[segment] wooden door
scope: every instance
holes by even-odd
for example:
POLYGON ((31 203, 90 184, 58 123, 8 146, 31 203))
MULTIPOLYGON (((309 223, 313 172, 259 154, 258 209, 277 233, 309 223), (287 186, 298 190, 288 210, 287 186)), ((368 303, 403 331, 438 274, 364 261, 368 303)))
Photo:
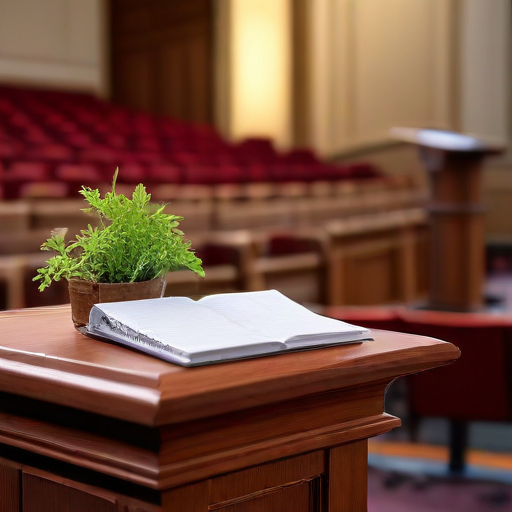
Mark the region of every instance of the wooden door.
POLYGON ((111 0, 111 95, 114 102, 149 113, 166 115, 182 120, 196 122, 212 122, 213 100, 213 15, 212 0, 111 0))

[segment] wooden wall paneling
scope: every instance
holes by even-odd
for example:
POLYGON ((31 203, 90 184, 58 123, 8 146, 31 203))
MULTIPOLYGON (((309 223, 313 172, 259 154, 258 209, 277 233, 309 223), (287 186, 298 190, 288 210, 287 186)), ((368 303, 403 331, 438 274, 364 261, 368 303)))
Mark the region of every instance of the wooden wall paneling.
POLYGON ((401 299, 402 285, 400 262, 402 244, 396 233, 391 231, 384 233, 369 233, 352 236, 337 236, 332 238, 332 253, 328 260, 327 280, 329 288, 328 297, 330 305, 367 305, 393 302, 401 299))
POLYGON ((177 41, 170 41, 158 51, 158 77, 159 81, 157 85, 159 89, 160 105, 161 113, 181 120, 186 114, 186 108, 189 101, 185 101, 187 95, 184 80, 176 79, 182 75, 184 70, 186 57, 183 46, 177 41))
POLYGON ((215 226, 219 229, 238 229, 286 226, 291 224, 293 217, 290 201, 278 199, 253 199, 242 201, 221 201, 216 204, 215 213, 215 226))
POLYGON ((0 459, 0 512, 19 512, 20 508, 20 496, 21 486, 20 469, 19 465, 4 459, 0 459))
POLYGON ((419 234, 426 224, 426 216, 423 210, 414 208, 407 210, 369 215, 344 219, 334 222, 327 222, 325 229, 330 239, 327 259, 327 302, 332 305, 367 305, 394 302, 406 302, 414 300, 420 295, 417 282, 419 264, 424 264, 424 259, 418 262, 416 258, 419 248, 419 234))
POLYGON ((45 239, 50 236, 50 231, 57 227, 68 227, 66 239, 72 239, 74 235, 79 234, 81 229, 86 229, 89 223, 94 227, 99 223, 99 219, 96 215, 83 212, 84 204, 84 199, 71 199, 69 200, 50 201, 42 200, 32 202, 30 208, 30 226, 32 230, 39 230, 33 235, 40 236, 45 228, 47 231, 46 238, 41 238, 40 243, 44 243, 45 239))
POLYGON ((240 278, 238 270, 234 265, 220 265, 210 266, 204 265, 205 274, 205 278, 200 278, 188 270, 180 270, 167 273, 165 296, 177 296, 175 295, 194 297, 219 293, 223 293, 239 291, 243 291, 240 287, 240 278))
POLYGON ((328 508, 329 512, 367 512, 367 467, 368 445, 367 440, 362 440, 357 442, 351 443, 334 448, 329 451, 329 476, 328 499, 328 508))
POLYGON ((401 246, 399 250, 398 263, 400 271, 399 276, 400 295, 403 302, 410 303, 417 298, 418 289, 416 265, 417 267, 416 257, 417 253, 416 248, 416 235, 414 226, 405 226, 401 231, 399 235, 401 240, 401 246))
POLYGON ((430 225, 427 223, 417 226, 415 230, 414 251, 414 256, 416 279, 416 297, 423 299, 427 297, 430 279, 430 225))
POLYGON ((211 100, 212 92, 212 77, 213 71, 210 39, 203 36, 208 33, 209 27, 204 25, 202 32, 191 34, 187 42, 186 49, 187 94, 187 111, 188 119, 193 122, 199 122, 208 120, 212 120, 212 116, 213 104, 211 100))
POLYGON ((300 254, 258 258, 254 263, 254 270, 250 285, 250 290, 277 289, 290 298, 300 303, 324 303, 323 268, 322 256, 318 253, 311 252, 300 254))
POLYGON ((196 201, 173 201, 165 206, 164 213, 184 217, 179 225, 180 229, 186 234, 187 238, 193 238, 194 233, 207 233, 213 228, 214 204, 210 199, 196 201))
POLYGON ((154 107, 154 97, 152 83, 152 57, 148 51, 144 50, 134 51, 119 51, 113 61, 112 72, 113 81, 112 86, 112 90, 114 94, 113 99, 116 102, 130 107, 134 109, 157 113, 154 107))
MULTIPOLYGON (((6 306, 7 309, 14 309, 27 307, 28 302, 26 282, 27 274, 35 275, 37 268, 45 265, 48 255, 43 252, 33 253, 0 256, 0 280, 5 284, 6 306)), ((37 283, 33 282, 34 286, 34 292, 37 288, 37 283)), ((54 292, 58 292, 58 288, 63 288, 57 286, 54 292)), ((64 299, 61 303, 68 302, 64 299)), ((57 293, 57 295, 63 296, 57 293)))
POLYGON ((25 231, 30 228, 30 204, 25 201, 0 201, 0 232, 4 233, 25 231))
POLYGON ((383 304, 400 301, 400 283, 401 279, 399 263, 400 245, 395 236, 391 235, 389 239, 361 241, 356 243, 345 251, 346 298, 347 304, 362 305, 383 304))
POLYGON ((176 0, 172 2, 135 0, 128 2, 113 0, 111 4, 112 94, 113 100, 129 107, 140 109, 156 114, 168 115, 182 120, 197 122, 212 122, 213 115, 213 9, 211 0, 176 0))
POLYGON ((485 207, 485 215, 484 219, 486 238, 491 239, 498 240, 512 237, 512 188, 511 169, 504 165, 502 166, 485 166, 483 176, 483 203, 485 207))

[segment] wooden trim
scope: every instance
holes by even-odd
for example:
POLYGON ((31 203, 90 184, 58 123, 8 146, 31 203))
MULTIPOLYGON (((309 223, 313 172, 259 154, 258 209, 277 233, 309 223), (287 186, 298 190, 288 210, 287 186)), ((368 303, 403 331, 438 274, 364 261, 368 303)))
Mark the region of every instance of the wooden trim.
POLYGON ((367 469, 368 443, 366 439, 358 442, 344 445, 330 450, 329 471, 329 482, 336 482, 336 485, 329 485, 328 507, 329 511, 336 512, 367 512, 367 490, 368 484, 367 469))

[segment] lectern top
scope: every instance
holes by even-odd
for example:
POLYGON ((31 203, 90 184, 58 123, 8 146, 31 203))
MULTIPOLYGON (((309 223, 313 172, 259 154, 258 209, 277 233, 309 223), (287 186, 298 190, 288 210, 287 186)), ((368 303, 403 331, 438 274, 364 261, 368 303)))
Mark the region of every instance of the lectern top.
POLYGON ((361 345, 349 345, 194 368, 184 368, 128 349, 85 337, 73 328, 69 305, 61 307, 30 309, 0 313, 0 391, 150 426, 164 425, 202 418, 329 391, 361 386, 374 381, 390 381, 399 376, 448 363, 460 357, 458 349, 451 344, 430 338, 383 331, 374 333, 375 340, 361 345))
POLYGON ((433 129, 423 129, 403 127, 396 127, 391 129, 392 136, 400 140, 407 142, 414 143, 421 146, 439 149, 444 151, 463 152, 500 153, 506 149, 505 145, 480 138, 452 131, 433 129))

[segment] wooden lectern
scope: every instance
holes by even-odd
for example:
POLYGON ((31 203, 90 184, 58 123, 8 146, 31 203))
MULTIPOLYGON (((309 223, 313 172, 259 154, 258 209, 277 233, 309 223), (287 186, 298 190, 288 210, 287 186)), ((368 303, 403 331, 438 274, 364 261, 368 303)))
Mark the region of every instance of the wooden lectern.
POLYGON ((375 330, 375 341, 186 369, 124 348, 86 338, 72 327, 69 306, 12 311, 0 314, 0 511, 7 512, 205 512, 209 511, 242 512, 278 510, 282 512, 362 512, 367 510, 367 439, 400 425, 400 420, 383 412, 385 388, 397 377, 449 363, 459 357, 459 350, 452 345, 432 338, 375 330))
POLYGON ((430 202, 428 206, 431 229, 431 246, 429 295, 427 309, 465 312, 476 311, 483 308, 484 252, 484 227, 481 178, 483 161, 486 156, 503 152, 504 146, 487 143, 481 140, 454 132, 429 129, 393 128, 392 135, 401 140, 418 145, 421 159, 428 174, 430 185, 430 202))

